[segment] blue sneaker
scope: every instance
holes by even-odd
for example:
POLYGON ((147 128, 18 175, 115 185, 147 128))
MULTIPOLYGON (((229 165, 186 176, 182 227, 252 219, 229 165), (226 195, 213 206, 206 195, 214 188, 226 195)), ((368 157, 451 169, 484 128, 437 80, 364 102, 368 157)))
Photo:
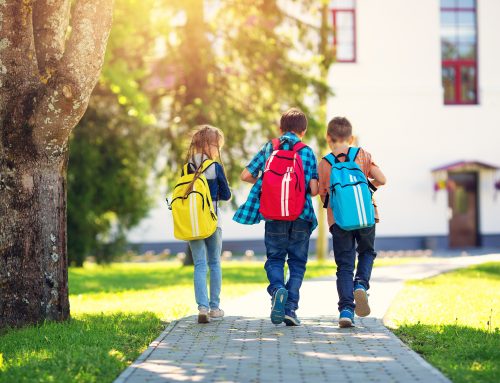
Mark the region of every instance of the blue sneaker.
POLYGON ((278 288, 274 293, 272 299, 272 306, 271 313, 270 317, 273 324, 279 324, 283 322, 285 316, 285 312, 284 308, 288 297, 288 291, 284 288, 278 288))
POLYGON ((298 319, 296 314, 295 311, 291 310, 285 310, 285 314, 284 321, 287 327, 288 326, 300 326, 301 324, 300 320, 298 319))
POLYGON ((349 309, 344 309, 340 312, 339 321, 339 327, 342 328, 354 327, 354 313, 349 309))
POLYGON ((368 295, 365 287, 360 284, 356 284, 354 289, 355 309, 355 313, 360 317, 365 317, 369 315, 371 311, 368 301, 368 295))

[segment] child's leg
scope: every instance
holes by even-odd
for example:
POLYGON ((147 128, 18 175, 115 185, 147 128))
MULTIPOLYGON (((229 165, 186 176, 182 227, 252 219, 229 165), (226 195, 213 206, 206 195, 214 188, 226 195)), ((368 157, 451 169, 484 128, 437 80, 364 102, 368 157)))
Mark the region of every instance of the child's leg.
POLYGON ((208 309, 209 307, 206 276, 207 272, 206 247, 205 240, 200 240, 188 241, 191 248, 194 264, 194 280, 195 296, 197 304, 199 309, 203 307, 208 309))
POLYGON ((306 264, 308 259, 309 241, 311 233, 311 223, 301 219, 292 222, 289 245, 287 250, 288 254, 288 263, 290 274, 286 287, 288 291, 288 299, 284 309, 294 311, 298 309, 298 304, 300 296, 299 292, 304 276, 306 268, 306 264))
POLYGON ((210 272, 210 309, 215 309, 219 307, 222 278, 221 264, 220 259, 222 247, 222 239, 221 228, 217 228, 214 234, 205 240, 207 248, 208 265, 210 272))
POLYGON ((335 223, 330 229, 333 240, 334 257, 337 265, 337 289, 339 297, 338 307, 340 312, 344 309, 349 309, 353 311, 355 307, 354 302, 354 297, 353 292, 354 284, 353 280, 355 263, 355 239, 352 232, 343 230, 335 223))
POLYGON ((267 221, 265 225, 265 242, 267 257, 265 268, 269 282, 267 290, 271 296, 278 288, 284 288, 284 264, 287 252, 289 236, 289 229, 292 222, 282 221, 267 221))
POLYGON ((362 284, 368 291, 369 287, 369 283, 373 266, 374 260, 377 254, 374 249, 375 231, 375 225, 371 227, 358 230, 355 231, 355 236, 357 244, 358 261, 355 279, 355 284, 362 284))

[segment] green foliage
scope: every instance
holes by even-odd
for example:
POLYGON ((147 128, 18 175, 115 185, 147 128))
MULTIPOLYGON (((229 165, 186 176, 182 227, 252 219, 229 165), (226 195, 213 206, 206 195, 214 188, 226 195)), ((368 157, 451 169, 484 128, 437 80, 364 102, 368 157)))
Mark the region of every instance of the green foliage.
POLYGON ((126 231, 139 223, 147 214, 152 205, 152 181, 154 166, 159 149, 159 135, 155 125, 155 118, 151 111, 150 97, 145 90, 151 71, 148 60, 155 45, 155 38, 162 29, 153 23, 151 17, 154 0, 123 0, 116 3, 114 14, 114 24, 110 35, 105 62, 100 81, 93 94, 87 111, 72 135, 68 173, 68 250, 70 261, 73 265, 82 265, 87 256, 92 255, 100 262, 109 262, 119 253, 126 247, 126 231))
POLYGON ((86 113, 79 125, 75 128, 71 143, 68 177, 68 249, 70 260, 74 265, 81 265, 87 255, 94 255, 99 262, 110 262, 114 255, 124 250, 126 243, 125 236, 126 230, 138 224, 152 206, 151 187, 148 182, 152 175, 157 151, 157 141, 156 132, 149 126, 140 123, 137 119, 117 110, 122 110, 123 106, 117 105, 113 96, 108 94, 103 96, 94 96, 86 113))
POLYGON ((490 263, 448 273, 434 278, 409 283, 397 297, 388 315, 388 320, 396 325, 395 333, 403 339, 406 343, 449 377, 454 382, 497 382, 500 370, 500 296, 494 292, 500 291, 500 263, 490 263))

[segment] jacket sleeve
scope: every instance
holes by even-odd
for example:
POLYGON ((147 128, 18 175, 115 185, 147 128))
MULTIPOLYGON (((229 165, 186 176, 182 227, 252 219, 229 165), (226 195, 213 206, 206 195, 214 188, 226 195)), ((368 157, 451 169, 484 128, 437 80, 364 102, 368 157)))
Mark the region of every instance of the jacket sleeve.
POLYGON ((216 164, 216 172, 218 187, 218 196, 219 200, 228 201, 231 197, 231 193, 226 176, 225 177, 224 171, 221 165, 217 163, 216 164))

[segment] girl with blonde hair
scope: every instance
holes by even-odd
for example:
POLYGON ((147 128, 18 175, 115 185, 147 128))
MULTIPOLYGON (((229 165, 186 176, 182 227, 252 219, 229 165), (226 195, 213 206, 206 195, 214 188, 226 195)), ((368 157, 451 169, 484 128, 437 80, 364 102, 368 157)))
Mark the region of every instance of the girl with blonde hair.
MULTIPOLYGON (((208 323, 212 319, 224 317, 224 311, 219 308, 222 277, 220 258, 222 247, 222 239, 221 220, 217 219, 217 229, 209 238, 189 241, 194 263, 194 280, 195 296, 198 307, 198 323, 208 323), (210 272, 210 296, 207 289, 207 265, 210 272)), ((218 218, 220 218, 218 201, 228 201, 231 197, 231 193, 222 163, 220 151, 224 143, 224 136, 221 130, 215 127, 207 125, 202 125, 195 128, 187 156, 188 170, 195 174, 193 181, 187 189, 187 193, 191 190, 195 180, 203 173, 207 180, 215 210, 218 218), (206 159, 215 161, 202 173, 202 164, 206 159)))

